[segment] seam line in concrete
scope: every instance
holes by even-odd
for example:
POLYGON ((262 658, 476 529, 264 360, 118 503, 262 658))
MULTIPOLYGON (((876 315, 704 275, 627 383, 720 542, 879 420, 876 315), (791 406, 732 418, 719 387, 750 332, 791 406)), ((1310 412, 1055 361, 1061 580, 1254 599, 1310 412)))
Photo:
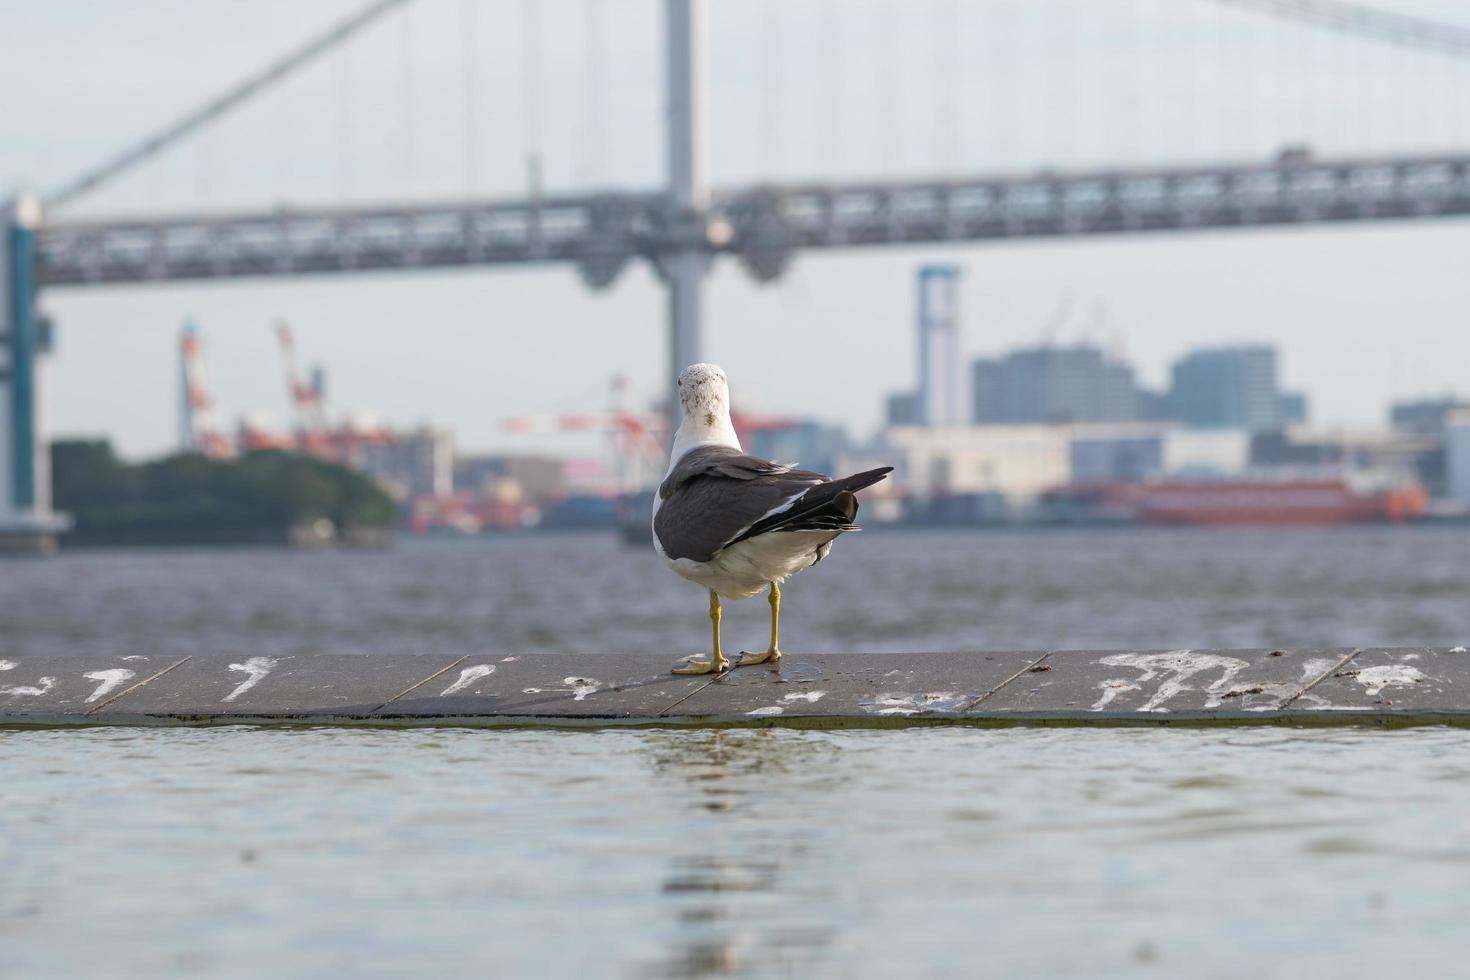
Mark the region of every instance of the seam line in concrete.
POLYGON ((1277 711, 1285 709, 1328 677, 1340 670, 1362 652, 1362 648, 1354 648, 1345 656, 1339 660, 1336 664, 1308 683, 1300 690, 1286 698, 1277 707, 1277 711))
POLYGON ((714 675, 716 676, 699 687, 687 693, 659 711, 657 715, 659 718, 665 716, 677 706, 690 698, 706 689, 717 681, 721 675, 714 675))
POLYGON ((469 655, 463 655, 450 663, 374 708, 369 714, 373 714, 411 693, 469 658, 469 655))
POLYGON ((1017 671, 1004 679, 997 685, 963 707, 961 713, 970 711, 1020 677, 1045 661, 1053 651, 1048 651, 1032 662, 1027 664, 1017 671))
POLYGON ((86 712, 87 715, 92 715, 111 705, 141 687, 160 677, 191 659, 193 655, 188 655, 173 663, 98 704, 86 712))

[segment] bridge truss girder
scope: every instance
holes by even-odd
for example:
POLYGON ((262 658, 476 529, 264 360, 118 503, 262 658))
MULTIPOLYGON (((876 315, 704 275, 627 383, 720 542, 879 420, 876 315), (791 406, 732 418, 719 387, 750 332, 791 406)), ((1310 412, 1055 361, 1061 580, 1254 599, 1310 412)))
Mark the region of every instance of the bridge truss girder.
POLYGON ((539 201, 459 202, 67 222, 43 225, 38 235, 40 282, 49 287, 538 263, 573 263, 590 287, 607 287, 634 258, 656 259, 691 244, 711 253, 732 253, 761 281, 778 278, 798 250, 1267 226, 1401 220, 1470 214, 1470 155, 1349 161, 1281 160, 1262 165, 1080 173, 1041 172, 1014 177, 876 183, 769 186, 715 195, 705 222, 675 216, 660 193, 617 193, 547 198, 539 201))

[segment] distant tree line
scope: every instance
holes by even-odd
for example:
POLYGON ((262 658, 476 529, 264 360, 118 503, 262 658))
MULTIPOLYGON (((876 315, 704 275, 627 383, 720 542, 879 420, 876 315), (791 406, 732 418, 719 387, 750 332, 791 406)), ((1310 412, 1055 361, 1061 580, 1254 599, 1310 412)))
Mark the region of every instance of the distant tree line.
POLYGON ((136 465, 118 459, 107 440, 53 441, 51 451, 54 506, 74 518, 74 531, 66 537, 69 544, 285 543, 292 529, 326 519, 339 531, 387 528, 395 519, 395 504, 372 480, 345 467, 309 457, 280 451, 257 451, 227 462, 191 453, 173 455, 136 465))

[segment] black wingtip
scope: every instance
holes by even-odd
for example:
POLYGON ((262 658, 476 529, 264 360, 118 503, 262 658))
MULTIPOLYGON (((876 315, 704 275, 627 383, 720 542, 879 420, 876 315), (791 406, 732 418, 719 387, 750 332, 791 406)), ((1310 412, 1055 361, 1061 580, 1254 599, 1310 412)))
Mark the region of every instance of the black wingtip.
POLYGON ((835 482, 841 485, 843 489, 851 491, 861 490, 882 480, 895 468, 891 466, 885 466, 866 471, 847 477, 835 482))

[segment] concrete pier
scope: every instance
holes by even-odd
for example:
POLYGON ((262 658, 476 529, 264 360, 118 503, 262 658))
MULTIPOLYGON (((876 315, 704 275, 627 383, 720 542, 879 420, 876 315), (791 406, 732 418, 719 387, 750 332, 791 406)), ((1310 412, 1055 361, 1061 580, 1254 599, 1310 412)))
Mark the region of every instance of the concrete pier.
POLYGON ((227 724, 514 725, 773 725, 883 727, 913 724, 1068 724, 1073 725, 1245 723, 1336 724, 1470 724, 1470 652, 1452 648, 1005 652, 786 655, 777 670, 764 666, 737 669, 720 676, 686 677, 668 673, 675 657, 652 654, 400 656, 339 655, 230 657, 134 655, 108 659, 34 657, 0 658, 0 726, 227 724))

